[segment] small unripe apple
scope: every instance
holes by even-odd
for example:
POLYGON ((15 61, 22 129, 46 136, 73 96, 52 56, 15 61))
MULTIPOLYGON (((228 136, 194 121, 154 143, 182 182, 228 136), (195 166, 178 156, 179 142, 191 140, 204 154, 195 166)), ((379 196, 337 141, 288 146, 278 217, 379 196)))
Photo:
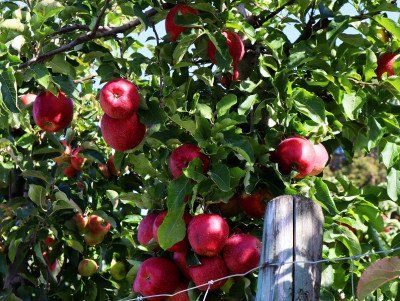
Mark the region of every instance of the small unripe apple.
POLYGON ((106 114, 104 114, 101 120, 101 131, 104 139, 107 144, 114 149, 121 152, 134 148, 139 145, 142 141, 145 135, 146 131, 146 127, 140 122, 136 112, 130 116, 124 119, 115 119, 110 117, 106 114))
POLYGON ((97 264, 94 260, 90 259, 83 259, 79 264, 78 268, 78 272, 81 276, 88 277, 89 277, 96 273, 98 269, 98 265, 97 264))
POLYGON ((96 235, 92 233, 88 232, 89 233, 85 233, 84 236, 85 243, 90 246, 94 246, 99 244, 102 243, 105 237, 105 235, 99 234, 96 235))
MULTIPOLYGON (((146 260, 141 264, 134 282, 133 289, 135 292, 139 293, 144 296, 147 296, 161 294, 170 294, 174 292, 178 286, 180 282, 180 277, 178 269, 174 263, 167 259, 154 257, 146 260)), ((154 300, 163 300, 163 298, 154 298, 154 300)))
POLYGON ((280 143, 277 149, 276 154, 278 161, 278 165, 281 172, 286 175, 290 174, 293 169, 298 172, 296 178, 303 178, 310 174, 314 170, 315 160, 316 156, 313 144, 307 139, 303 137, 292 137, 284 140, 280 143))
POLYGON ((247 234, 242 233, 233 235, 228 239, 224 247, 223 252, 223 258, 230 272, 234 274, 245 273, 258 266, 260 259, 260 255, 262 246, 260 240, 254 236, 247 234))
POLYGON ((37 96, 36 94, 28 93, 27 94, 21 95, 20 100, 21 98, 21 103, 26 107, 32 104, 35 100, 37 96))
MULTIPOLYGON (((222 258, 218 256, 213 257, 201 257, 200 259, 201 265, 189 267, 190 274, 192 279, 196 286, 204 285, 197 289, 203 291, 207 291, 209 286, 207 284, 209 281, 225 277, 229 274, 228 269, 222 258)), ((216 290, 222 286, 227 280, 220 280, 222 281, 217 281, 213 283, 210 287, 210 291, 216 290)))
POLYGON ((73 116, 73 103, 71 99, 67 98, 65 94, 61 92, 58 93, 58 96, 53 95, 50 91, 46 91, 39 94, 36 98, 33 104, 33 117, 36 124, 43 130, 47 132, 58 132, 64 129, 71 123, 73 116))
POLYGON ((190 27, 187 27, 176 25, 174 21, 175 16, 178 14, 184 15, 189 14, 197 15, 198 11, 195 9, 189 6, 182 4, 177 4, 169 11, 166 17, 165 24, 165 29, 171 40, 172 41, 176 41, 182 32, 184 32, 190 29, 190 27))
POLYGON ((169 161, 169 168, 172 175, 174 179, 179 178, 183 173, 183 169, 187 167, 191 161, 196 158, 200 158, 202 162, 202 169, 203 173, 207 172, 209 168, 210 161, 208 157, 202 153, 200 148, 196 146, 188 144, 184 144, 176 148, 171 154, 169 161))
POLYGON ((187 232, 189 241, 192 248, 197 254, 210 257, 215 256, 222 250, 228 238, 229 232, 229 227, 227 223, 221 216, 214 214, 199 214, 201 215, 194 216, 189 224, 187 232))
POLYGON ((158 215, 158 214, 154 213, 150 213, 142 219, 138 226, 137 230, 137 234, 138 240, 140 244, 146 246, 153 238, 153 226, 154 222, 158 215))
POLYGON ((100 105, 102 109, 109 117, 117 119, 126 119, 139 109, 139 105, 140 99, 138 91, 136 86, 128 80, 120 78, 118 78, 108 82, 100 91, 100 105))
MULTIPOLYGON (((167 214, 166 210, 158 215, 154 221, 153 226, 153 236, 158 242, 158 230, 164 219, 167 214)), ((187 249, 187 237, 185 237, 182 241, 178 242, 168 249, 168 251, 173 252, 181 252, 187 249)), ((190 222, 192 218, 191 214, 185 213, 184 214, 183 219, 186 225, 187 226, 190 222)))
POLYGON ((110 273, 113 278, 117 280, 121 280, 125 278, 126 276, 126 272, 125 265, 124 263, 120 261, 116 261, 113 259, 111 263, 110 269, 110 273))

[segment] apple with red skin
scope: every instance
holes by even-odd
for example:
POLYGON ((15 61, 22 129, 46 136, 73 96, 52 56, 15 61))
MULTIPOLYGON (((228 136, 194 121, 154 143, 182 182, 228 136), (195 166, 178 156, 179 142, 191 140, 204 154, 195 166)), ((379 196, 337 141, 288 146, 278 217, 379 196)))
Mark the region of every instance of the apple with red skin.
POLYGON ((29 93, 21 95, 20 100, 21 98, 21 103, 26 107, 32 104, 35 100, 37 96, 36 94, 29 93))
POLYGON ((320 143, 321 144, 314 145, 314 150, 316 155, 315 160, 314 167, 312 171, 309 175, 311 176, 315 176, 321 173, 324 169, 329 159, 329 155, 325 147, 320 143))
POLYGON ((97 261, 95 261, 91 259, 84 259, 79 263, 78 268, 78 272, 81 276, 88 277, 89 277, 95 274, 99 268, 96 262, 97 261))
MULTIPOLYGON (((167 214, 167 211, 164 211, 159 214, 158 215, 154 221, 153 228, 153 236, 158 242, 158 230, 164 219, 167 214)), ((173 252, 181 252, 187 249, 187 238, 185 237, 182 241, 178 242, 168 249, 168 251, 173 252)), ((185 213, 184 212, 183 219, 187 227, 190 222, 192 218, 191 214, 185 213)))
MULTIPOLYGON (((189 269, 191 277, 196 286, 204 285, 197 289, 201 291, 207 291, 209 286, 208 283, 209 281, 225 277, 229 274, 228 268, 222 258, 218 256, 212 257, 202 257, 199 259, 202 265, 194 266, 190 266, 189 269)), ((226 280, 217 281, 212 284, 209 289, 211 291, 219 289, 228 280, 224 279, 226 280)))
POLYGON ((72 165, 68 165, 66 168, 65 167, 63 171, 64 175, 68 178, 72 178, 75 177, 78 172, 79 171, 75 169, 72 165))
POLYGON ((240 206, 245 214, 251 217, 258 218, 263 218, 265 214, 266 206, 266 202, 272 199, 273 195, 269 193, 266 189, 261 189, 251 194, 240 194, 239 199, 240 206))
POLYGON ((101 131, 104 139, 107 144, 114 149, 121 152, 131 149, 139 145, 142 141, 145 135, 146 131, 146 127, 140 121, 137 115, 135 113, 125 119, 116 119, 112 118, 106 114, 104 114, 101 120, 101 131))
POLYGON ((385 53, 383 54, 382 54, 377 63, 378 65, 376 72, 377 76, 379 80, 381 79, 383 74, 387 73, 388 78, 389 76, 393 76, 395 75, 395 71, 393 66, 395 61, 397 60, 400 55, 400 54, 396 53, 385 53))
POLYGON ((81 232, 85 231, 86 227, 88 223, 88 217, 83 215, 80 213, 76 213, 75 217, 74 215, 74 220, 79 231, 81 232))
POLYGON ((190 29, 190 27, 187 27, 176 25, 174 21, 174 17, 178 14, 184 15, 189 14, 195 15, 199 14, 197 10, 189 6, 182 4, 177 4, 169 11, 166 17, 165 24, 165 29, 171 40, 172 41, 176 41, 182 32, 184 32, 190 29))
POLYGON ((175 179, 179 178, 183 173, 183 169, 187 167, 191 161, 199 157, 202 162, 202 169, 203 173, 207 172, 209 168, 210 161, 208 157, 202 153, 200 148, 194 145, 188 144, 183 144, 175 149, 171 154, 169 161, 169 168, 172 176, 175 179))
POLYGON ((104 219, 97 215, 91 215, 88 220, 87 227, 90 232, 95 235, 99 234, 100 235, 106 235, 109 231, 111 227, 111 225, 110 223, 105 221, 104 219))
POLYGON ((126 119, 139 109, 140 97, 137 88, 134 84, 127 80, 122 78, 117 78, 110 81, 101 89, 100 94, 100 105, 103 111, 110 117, 116 119, 126 119))
POLYGON ((111 175, 118 177, 121 173, 120 171, 116 169, 114 161, 114 155, 112 155, 112 157, 111 155, 107 161, 107 165, 109 172, 110 170, 111 175))
POLYGON ((55 242, 55 238, 51 236, 48 236, 44 239, 44 243, 46 246, 48 248, 53 246, 55 242))
POLYGON ((252 235, 243 233, 233 235, 228 239, 224 247, 223 252, 223 257, 224 261, 230 272, 234 274, 245 273, 257 267, 259 263, 260 259, 260 254, 262 246, 261 241, 256 237, 252 235))
MULTIPOLYGON (((240 36, 236 33, 232 31, 223 31, 222 34, 226 39, 227 46, 231 57, 233 62, 233 74, 230 79, 234 81, 238 81, 240 76, 238 68, 239 62, 243 59, 245 52, 244 44, 240 36)), ((210 40, 208 43, 208 55, 211 61, 215 64, 217 63, 215 58, 216 54, 216 47, 210 40)))
POLYGON ((316 156, 313 144, 307 139, 303 137, 292 137, 284 140, 278 145, 276 153, 279 168, 282 174, 286 175, 290 174, 292 170, 299 172, 295 178, 299 179, 305 177, 310 174, 313 170, 315 165, 316 156))
POLYGON ((199 214, 201 215, 194 216, 189 224, 187 231, 188 235, 189 242, 194 252, 200 255, 205 256, 212 257, 217 255, 223 248, 228 238, 229 234, 229 226, 225 220, 219 215, 215 214, 199 214))
POLYGON ((181 252, 174 252, 173 255, 173 260, 178 267, 182 273, 186 278, 190 279, 189 267, 187 264, 186 256, 187 254, 187 250, 185 250, 181 252))
POLYGON ((169 297, 165 300, 169 301, 190 301, 188 294, 188 292, 183 290, 187 290, 188 288, 189 283, 187 282, 183 282, 181 283, 180 283, 174 293, 174 294, 180 292, 179 294, 169 297), (182 291, 183 291, 185 292, 181 292, 182 291))
POLYGON ((59 267, 59 263, 57 259, 52 263, 50 263, 48 253, 46 252, 42 252, 42 255, 48 267, 51 272, 55 272, 58 267, 59 267))
POLYGON ((79 148, 75 148, 77 149, 73 149, 71 155, 71 164, 73 167, 75 169, 79 171, 83 169, 82 168, 86 160, 84 156, 78 154, 82 150, 79 148))
MULTIPOLYGON (((179 271, 176 265, 171 261, 164 258, 160 258, 154 257, 146 260, 141 264, 137 273, 133 286, 133 290, 141 295, 146 296, 161 294, 171 294, 176 290, 180 283, 179 271)), ((160 301, 165 299, 163 298, 152 298, 152 300, 156 300, 160 301)))
POLYGON ((154 213, 150 213, 142 219, 138 226, 137 230, 137 234, 138 240, 140 244, 146 246, 153 238, 153 225, 158 215, 158 214, 154 213))
POLYGON ((66 128, 71 123, 73 116, 73 104, 72 100, 67 97, 64 93, 60 92, 59 91, 58 96, 53 95, 50 91, 46 91, 39 94, 36 98, 33 104, 33 117, 36 124, 43 130, 47 132, 58 132, 66 128))
POLYGON ((220 202, 211 204, 209 208, 212 212, 219 213, 223 216, 226 217, 232 217, 237 215, 241 213, 242 211, 241 209, 239 199, 240 201, 240 196, 236 194, 235 195, 231 197, 228 201, 229 202, 220 202))

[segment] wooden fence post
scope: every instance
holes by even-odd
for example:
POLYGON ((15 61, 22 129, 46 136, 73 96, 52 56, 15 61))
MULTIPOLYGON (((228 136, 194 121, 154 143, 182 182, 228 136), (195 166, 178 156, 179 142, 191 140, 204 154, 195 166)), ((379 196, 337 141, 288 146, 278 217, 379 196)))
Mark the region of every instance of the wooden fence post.
MULTIPOLYGON (((263 246, 261 256, 261 262, 279 263, 297 261, 315 261, 321 259, 322 249, 322 237, 324 217, 320 206, 308 198, 297 196, 286 195, 275 198, 268 203, 265 215, 263 235, 263 246)), ((295 300, 308 301, 319 300, 321 276, 321 264, 297 263, 295 264, 283 264, 261 267, 259 273, 256 301, 291 301, 295 300)))

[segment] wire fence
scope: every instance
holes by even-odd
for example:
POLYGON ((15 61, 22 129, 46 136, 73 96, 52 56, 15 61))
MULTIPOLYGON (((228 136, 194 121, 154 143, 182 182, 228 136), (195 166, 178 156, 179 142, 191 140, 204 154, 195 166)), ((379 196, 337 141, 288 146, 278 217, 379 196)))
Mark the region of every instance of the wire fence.
MULTIPOLYGON (((186 292, 197 289, 202 288, 207 286, 203 299, 205 301, 207 297, 211 287, 214 283, 232 278, 239 277, 243 277, 253 272, 262 268, 277 267, 277 274, 279 274, 281 267, 285 265, 302 264, 312 264, 331 263, 350 260, 350 271, 352 291, 352 300, 356 300, 355 297, 355 293, 354 276, 353 272, 354 268, 354 261, 359 259, 374 255, 384 254, 388 255, 396 251, 400 251, 400 247, 387 250, 375 251, 371 251, 361 254, 351 256, 347 257, 341 257, 329 259, 324 259, 313 261, 291 261, 271 263, 272 262, 266 262, 262 263, 256 267, 244 273, 237 274, 233 274, 220 278, 211 280, 206 283, 169 294, 162 294, 145 296, 141 296, 133 298, 124 298, 119 301, 137 301, 150 300, 156 298, 164 298, 173 297, 186 292)), ((272 291, 272 295, 274 298, 274 287, 272 291)))

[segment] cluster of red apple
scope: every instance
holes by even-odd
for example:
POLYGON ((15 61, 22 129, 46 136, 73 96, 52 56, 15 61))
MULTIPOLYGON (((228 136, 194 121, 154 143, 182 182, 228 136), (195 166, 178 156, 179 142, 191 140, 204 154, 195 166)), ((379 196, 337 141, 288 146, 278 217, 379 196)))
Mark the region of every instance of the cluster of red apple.
MULTIPOLYGON (((230 229, 228 223, 218 214, 200 214, 195 216, 185 213, 183 217, 187 228, 187 234, 185 238, 168 249, 172 253, 173 261, 165 258, 151 258, 144 261, 139 268, 133 287, 134 291, 145 296, 161 294, 170 294, 187 288, 190 279, 202 291, 219 289, 227 280, 213 281, 231 274, 245 273, 256 267, 259 263, 261 246, 259 239, 249 234, 240 233, 229 236, 230 229), (191 265, 187 264, 187 255, 189 246, 199 257, 200 264, 191 265)), ((142 245, 147 246, 154 242, 158 241, 158 229, 168 212, 165 211, 159 214, 151 213, 144 217, 138 227, 138 240, 142 245)), ((176 299, 172 298, 168 300, 189 300, 186 292, 177 295, 176 299)))
POLYGON ((278 166, 281 173, 286 175, 290 174, 293 170, 297 172, 295 178, 299 179, 308 176, 314 176, 321 173, 329 160, 329 156, 325 148, 321 143, 316 145, 315 145, 306 138, 302 137, 292 137, 284 140, 279 144, 275 152, 271 153, 271 161, 278 163, 278 166))
POLYGON ((140 99, 138 91, 135 85, 126 79, 118 78, 107 83, 100 91, 100 105, 104 113, 100 123, 102 135, 105 141, 109 146, 118 151, 125 151, 133 148, 140 144, 144 137, 147 128, 140 122, 137 113, 139 107, 140 99))
POLYGON ((69 164, 68 165, 63 171, 63 172, 66 177, 71 178, 75 176, 79 171, 81 171, 84 164, 86 160, 86 158, 82 155, 80 153, 82 149, 80 148, 73 148, 64 140, 62 140, 61 143, 65 148, 66 149, 62 152, 61 156, 53 158, 54 161, 59 165, 65 163, 69 164))
POLYGON ((75 222, 78 229, 80 233, 84 235, 84 239, 87 245, 92 246, 99 244, 104 240, 104 238, 111 228, 111 223, 107 222, 102 218, 100 216, 96 215, 85 216, 78 212, 74 217, 75 222))
MULTIPOLYGON (((240 75, 238 68, 239 62, 242 60, 245 53, 245 50, 243 42, 240 36, 236 33, 232 31, 226 30, 221 33, 226 39, 226 43, 232 60, 233 74, 231 75, 223 75, 221 78, 221 82, 225 87, 229 87, 232 80, 235 81, 239 80, 240 75)), ((175 16, 178 14, 184 15, 188 14, 197 15, 198 11, 190 6, 183 4, 178 4, 171 9, 167 15, 165 22, 166 31, 172 41, 176 41, 179 37, 181 33, 186 31, 191 28, 177 25, 174 20, 175 16)), ((216 47, 210 40, 208 43, 208 55, 211 61, 216 65, 216 47)))

